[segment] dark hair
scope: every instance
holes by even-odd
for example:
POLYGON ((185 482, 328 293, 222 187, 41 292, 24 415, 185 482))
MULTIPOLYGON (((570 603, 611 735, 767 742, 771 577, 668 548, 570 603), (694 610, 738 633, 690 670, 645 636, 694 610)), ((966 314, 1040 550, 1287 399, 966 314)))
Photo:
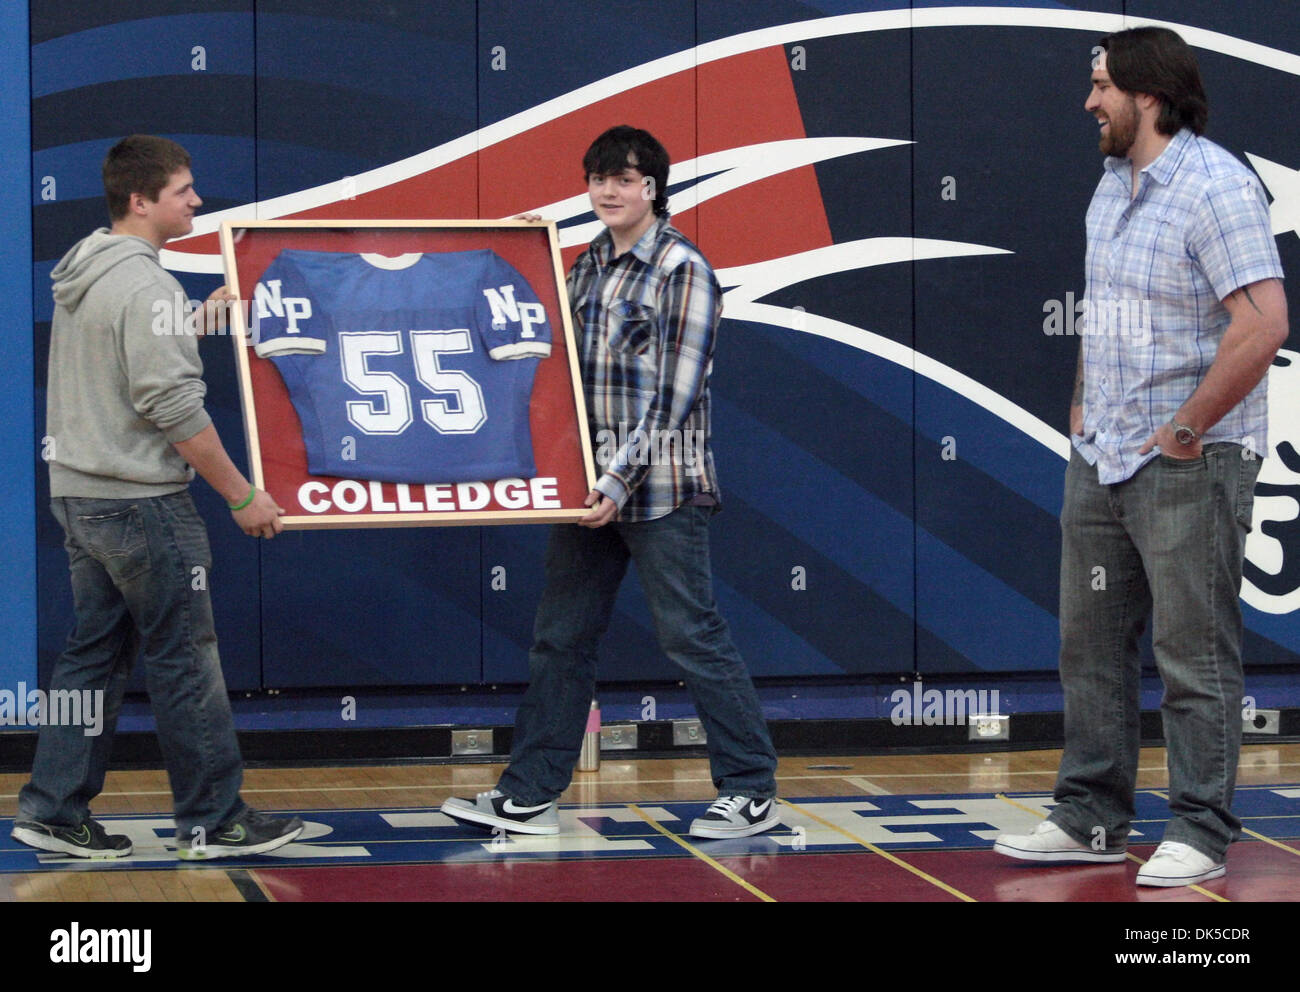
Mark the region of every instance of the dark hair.
POLYGON ((110 216, 114 222, 125 217, 129 209, 131 195, 138 192, 154 203, 172 175, 191 164, 190 156, 182 146, 168 139, 149 135, 132 135, 117 143, 107 154, 102 169, 104 186, 110 216))
POLYGON ((659 216, 667 212, 668 202, 667 186, 670 161, 667 151, 649 132, 623 124, 609 129, 598 137, 589 148, 583 158, 584 181, 592 175, 617 175, 630 166, 651 178, 654 186, 653 212, 659 216))
POLYGON ((1183 39, 1173 31, 1158 27, 1140 27, 1109 34, 1099 41, 1107 53, 1107 71, 1113 84, 1127 94, 1144 93, 1157 97, 1163 104, 1155 127, 1160 134, 1173 135, 1185 126, 1198 135, 1203 134, 1208 118, 1208 104, 1195 55, 1183 39))

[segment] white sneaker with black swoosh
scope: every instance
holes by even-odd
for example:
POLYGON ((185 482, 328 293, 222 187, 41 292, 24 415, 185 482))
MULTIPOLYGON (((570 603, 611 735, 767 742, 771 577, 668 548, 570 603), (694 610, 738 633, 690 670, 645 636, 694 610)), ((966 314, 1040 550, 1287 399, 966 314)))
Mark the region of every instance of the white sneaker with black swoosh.
POLYGON ((542 835, 554 835, 559 833, 557 805, 554 801, 536 806, 520 806, 496 789, 476 795, 474 801, 451 797, 442 804, 440 812, 456 820, 492 828, 501 828, 508 832, 542 835))
POLYGON ((774 799, 758 799, 742 796, 719 796, 703 816, 692 821, 689 831, 690 836, 713 839, 742 838, 763 832, 781 823, 774 799))

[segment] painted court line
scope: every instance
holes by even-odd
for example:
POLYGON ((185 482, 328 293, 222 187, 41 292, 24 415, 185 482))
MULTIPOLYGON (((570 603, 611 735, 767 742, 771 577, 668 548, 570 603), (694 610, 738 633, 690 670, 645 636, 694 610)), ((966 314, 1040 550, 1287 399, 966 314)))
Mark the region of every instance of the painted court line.
MULTIPOLYGON (((495 787, 496 780, 490 782, 474 783, 376 784, 349 786, 243 787, 240 792, 258 794, 308 792, 337 793, 368 791, 401 791, 454 789, 467 791, 479 788, 495 787)), ((882 772, 871 774, 871 780, 900 778, 911 779, 954 778, 966 774, 961 772, 882 772)), ((679 777, 667 779, 637 778, 636 785, 672 785, 684 783, 713 783, 706 773, 697 778, 679 777)), ((103 797, 121 797, 172 796, 167 788, 154 790, 126 791, 107 790, 99 794, 103 797)), ((778 774, 777 779, 782 782, 809 781, 843 778, 839 773, 794 775, 778 774)), ((1007 778, 1056 775, 1055 769, 1031 770, 999 771, 999 775, 1007 778)), ((1272 768, 1300 767, 1300 762, 1282 762, 1268 765, 1272 768)), ((1156 766, 1140 766, 1139 772, 1165 770, 1164 764, 1156 766)), ((18 793, 0 793, 0 799, 17 799, 18 793)), ((1267 785, 1239 786, 1238 791, 1247 788, 1275 788, 1267 785)), ((622 783, 612 782, 606 784, 617 785, 622 783)))
POLYGON ((784 799, 778 799, 777 801, 830 829, 848 838, 861 846, 958 898, 967 902, 978 901, 909 863, 842 828, 784 799))
POLYGON ((1300 850, 1289 846, 1274 839, 1258 833, 1242 826, 1242 832, 1250 836, 1295 855, 1300 856, 1300 850))
POLYGON ((677 835, 671 832, 650 817, 636 804, 628 804, 628 808, 632 810, 656 830, 682 847, 687 851, 765 902, 777 902, 774 898, 754 886, 677 835))
POLYGON ((890 791, 876 784, 861 776, 844 776, 843 778, 846 782, 865 793, 873 795, 891 795, 890 791))

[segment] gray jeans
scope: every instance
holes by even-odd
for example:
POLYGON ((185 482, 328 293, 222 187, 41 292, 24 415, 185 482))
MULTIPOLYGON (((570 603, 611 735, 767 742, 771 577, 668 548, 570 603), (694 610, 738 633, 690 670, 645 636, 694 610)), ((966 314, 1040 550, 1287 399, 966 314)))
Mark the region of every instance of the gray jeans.
POLYGON ((1231 810, 1242 732, 1242 621, 1239 598, 1245 537, 1248 533, 1259 461, 1235 444, 1212 444, 1198 458, 1180 462, 1162 454, 1121 484, 1100 485, 1095 468, 1074 451, 1067 471, 1063 512, 1060 605, 1061 646, 1060 673, 1064 689, 1066 740, 1050 819, 1074 839, 1113 851, 1124 849, 1132 819, 1139 752, 1139 639, 1150 616, 1156 664, 1164 686, 1162 715, 1168 758, 1171 819, 1163 839, 1182 842, 1221 862, 1241 825, 1231 810))
POLYGON ((104 721, 100 735, 86 735, 83 727, 48 723, 41 726, 31 780, 19 793, 19 818, 74 827, 90 816, 90 804, 103 787, 122 699, 137 652, 143 666, 160 745, 174 797, 177 836, 189 840, 196 826, 211 833, 245 808, 239 794, 243 767, 218 654, 208 587, 211 557, 205 528, 186 490, 165 496, 121 500, 54 498, 51 509, 65 532, 77 624, 49 679, 50 690, 102 692, 104 721))

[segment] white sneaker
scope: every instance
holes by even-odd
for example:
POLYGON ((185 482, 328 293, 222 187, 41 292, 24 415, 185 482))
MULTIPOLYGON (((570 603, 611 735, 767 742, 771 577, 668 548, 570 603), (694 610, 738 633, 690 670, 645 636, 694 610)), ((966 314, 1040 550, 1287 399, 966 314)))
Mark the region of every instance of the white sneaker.
POLYGON ((1124 850, 1112 851, 1097 851, 1087 844, 1076 841, 1050 820, 1046 820, 1036 825, 1029 834, 1019 835, 1003 834, 997 838, 993 850, 997 853, 1021 860, 1039 862, 1072 862, 1111 863, 1124 861, 1126 855, 1124 850))
POLYGON ((1219 863, 1188 845, 1180 842, 1163 841, 1150 859, 1138 872, 1137 881, 1139 885, 1168 887, 1190 885, 1223 876, 1226 872, 1225 864, 1219 863))

